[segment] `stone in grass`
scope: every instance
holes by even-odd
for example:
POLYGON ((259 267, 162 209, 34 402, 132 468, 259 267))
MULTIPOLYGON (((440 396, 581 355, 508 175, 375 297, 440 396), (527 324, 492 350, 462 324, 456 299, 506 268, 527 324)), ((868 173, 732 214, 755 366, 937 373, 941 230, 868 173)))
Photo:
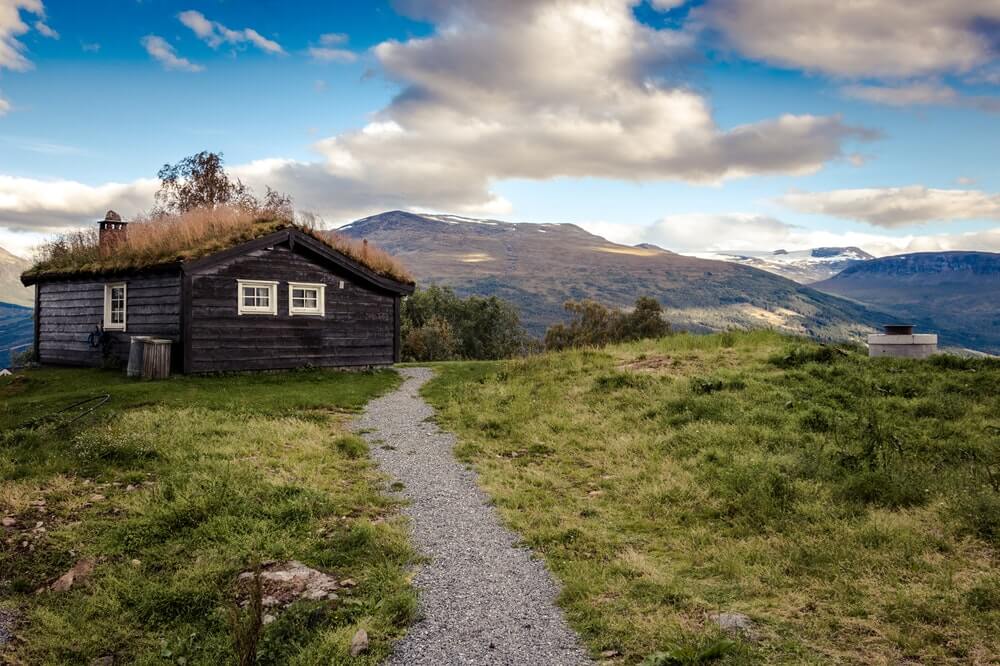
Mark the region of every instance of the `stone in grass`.
POLYGON ((51 590, 57 592, 64 592, 69 590, 75 585, 81 583, 88 578, 93 571, 95 564, 94 560, 90 559, 82 559, 75 564, 71 569, 57 579, 50 587, 51 590))
POLYGON ((369 645, 369 639, 366 630, 362 628, 356 632, 352 639, 350 647, 350 654, 352 657, 356 657, 368 649, 369 645))
POLYGON ((752 641, 758 640, 758 635, 755 624, 747 615, 736 612, 722 612, 710 614, 710 617, 726 634, 752 641))
MULTIPOLYGON (((336 591, 340 588, 337 578, 311 568, 297 561, 264 563, 260 575, 262 591, 262 605, 267 608, 283 607, 299 599, 316 600, 334 600, 338 598, 336 591)), ((254 576, 254 571, 245 571, 238 576, 238 585, 247 590, 252 583, 254 576)))

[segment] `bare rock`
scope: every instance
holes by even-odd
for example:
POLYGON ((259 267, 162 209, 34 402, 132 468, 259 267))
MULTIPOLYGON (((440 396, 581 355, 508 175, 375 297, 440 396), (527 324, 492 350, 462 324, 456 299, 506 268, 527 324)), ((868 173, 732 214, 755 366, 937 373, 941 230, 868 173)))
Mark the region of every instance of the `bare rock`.
POLYGON ((14 527, 17 523, 17 521, 14 517, 6 516, 0 519, 0 525, 6 528, 14 527))
POLYGON ((710 618, 727 634, 749 640, 757 640, 758 636, 755 625, 751 619, 746 615, 738 612, 723 612, 711 614, 710 618))
MULTIPOLYGON (((318 600, 334 600, 338 598, 336 592, 340 587, 336 578, 296 561, 282 562, 268 562, 263 565, 260 575, 262 591, 262 605, 267 608, 281 608, 299 599, 318 600)), ((253 583, 254 571, 245 571, 238 576, 238 583, 245 591, 253 583)))
POLYGON ((359 629, 352 639, 350 649, 350 654, 352 657, 356 657, 368 649, 369 645, 369 639, 365 629, 359 629))
POLYGON ((79 561, 68 571, 51 584, 50 589, 56 592, 64 592, 70 590, 73 586, 81 583, 87 579, 93 571, 95 564, 94 560, 90 559, 83 559, 79 561))

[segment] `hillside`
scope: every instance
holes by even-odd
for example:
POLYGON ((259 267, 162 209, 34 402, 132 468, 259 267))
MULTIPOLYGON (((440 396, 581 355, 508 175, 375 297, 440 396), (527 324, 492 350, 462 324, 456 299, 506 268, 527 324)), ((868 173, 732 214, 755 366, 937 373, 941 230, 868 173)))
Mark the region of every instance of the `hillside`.
POLYGON ((9 360, 9 349, 29 344, 33 341, 34 332, 33 323, 33 309, 6 303, 0 303, 0 368, 5 367, 9 360))
POLYGON ((897 255, 859 263, 846 269, 831 279, 812 285, 819 290, 868 304, 873 307, 890 309, 916 324, 921 330, 938 332, 944 345, 965 347, 1000 354, 1000 254, 983 252, 939 252, 897 255))
POLYGON ((549 324, 564 319, 563 304, 568 299, 591 298, 613 306, 628 307, 641 295, 651 295, 663 304, 672 323, 692 330, 716 330, 731 327, 768 327, 830 339, 856 338, 888 318, 868 308, 822 293, 752 267, 674 254, 652 246, 637 247, 615 244, 571 224, 523 224, 440 215, 419 215, 395 210, 363 219, 336 230, 352 238, 365 238, 401 259, 416 276, 418 284, 434 283, 453 286, 460 294, 498 295, 519 305, 528 330, 539 336, 549 324))
POLYGON ((875 258, 858 247, 822 247, 796 251, 777 250, 773 252, 720 252, 698 256, 748 265, 788 278, 802 284, 809 284, 830 278, 843 270, 860 262, 875 258))
POLYGON ((680 335, 594 350, 553 353, 517 361, 443 364, 424 394, 437 410, 436 423, 457 434, 456 454, 478 472, 480 483, 505 520, 544 561, 565 587, 559 602, 594 654, 614 650, 616 664, 988 664, 1000 653, 1000 550, 1000 490, 997 486, 1000 361, 943 356, 919 362, 868 358, 860 348, 835 349, 765 331, 703 335, 680 335), (732 633, 719 631, 725 613, 732 633))
POLYGON ((32 263, 11 253, 0 247, 0 303, 12 303, 18 305, 33 307, 34 301, 34 292, 32 288, 23 286, 20 281, 20 274, 30 267, 32 263))

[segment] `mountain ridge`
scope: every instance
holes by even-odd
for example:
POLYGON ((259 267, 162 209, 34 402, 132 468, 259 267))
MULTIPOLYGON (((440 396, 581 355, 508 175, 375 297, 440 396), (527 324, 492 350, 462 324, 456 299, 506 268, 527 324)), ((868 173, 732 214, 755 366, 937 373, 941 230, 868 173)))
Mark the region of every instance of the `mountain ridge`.
POLYGON ((660 248, 616 244, 570 223, 521 223, 390 211, 355 221, 334 231, 355 238, 365 238, 401 259, 415 275, 419 283, 453 286, 459 294, 498 295, 519 305, 528 330, 539 336, 548 325, 564 319, 563 302, 591 298, 616 307, 629 307, 639 295, 651 295, 663 304, 669 319, 679 327, 694 330, 720 330, 730 327, 769 327, 824 339, 859 339, 892 317, 867 307, 814 290, 777 275, 746 266, 671 253, 660 248))
POLYGON ((968 251, 910 253, 873 259, 851 266, 830 279, 811 285, 818 290, 866 304, 875 308, 891 306, 893 310, 928 332, 939 332, 942 345, 967 347, 1000 355, 1000 253, 968 251))

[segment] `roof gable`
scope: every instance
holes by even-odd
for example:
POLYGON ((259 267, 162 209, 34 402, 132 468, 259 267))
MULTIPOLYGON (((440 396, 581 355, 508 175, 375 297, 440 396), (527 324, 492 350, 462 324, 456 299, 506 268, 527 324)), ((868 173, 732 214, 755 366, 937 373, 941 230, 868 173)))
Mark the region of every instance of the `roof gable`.
POLYGON ((359 281, 373 288, 397 294, 411 294, 414 290, 414 285, 377 274, 366 266, 296 228, 287 228, 237 245, 201 258, 180 263, 180 268, 186 273, 197 273, 256 250, 287 242, 291 250, 300 254, 307 255, 318 264, 338 269, 351 275, 359 281))

